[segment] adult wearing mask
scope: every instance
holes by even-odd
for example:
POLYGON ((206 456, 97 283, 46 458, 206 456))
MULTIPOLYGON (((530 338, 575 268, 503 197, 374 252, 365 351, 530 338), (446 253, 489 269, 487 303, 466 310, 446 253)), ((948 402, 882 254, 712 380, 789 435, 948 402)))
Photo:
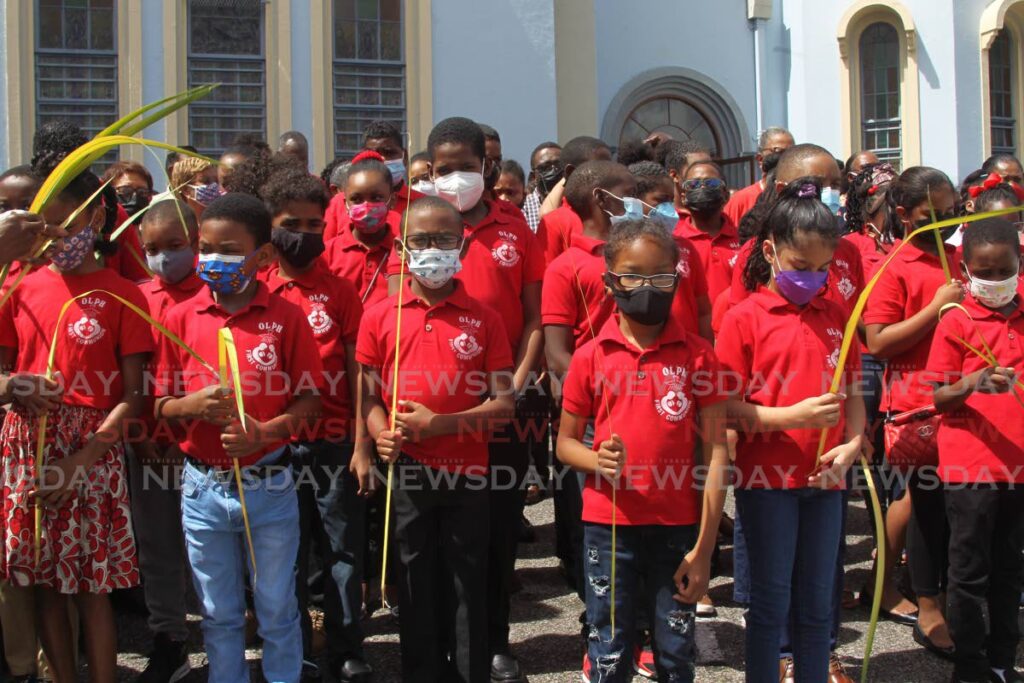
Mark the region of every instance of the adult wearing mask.
POLYGON ((530 158, 530 170, 528 181, 532 189, 528 194, 523 205, 523 212, 531 229, 536 233, 541 216, 541 205, 554 187, 562 180, 564 168, 561 161, 562 148, 556 142, 543 142, 534 149, 530 158))

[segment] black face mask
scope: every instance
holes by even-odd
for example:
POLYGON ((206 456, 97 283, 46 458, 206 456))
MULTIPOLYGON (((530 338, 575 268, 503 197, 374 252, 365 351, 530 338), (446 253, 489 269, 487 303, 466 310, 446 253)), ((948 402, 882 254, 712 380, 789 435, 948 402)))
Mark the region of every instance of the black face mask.
POLYGON ((642 325, 656 325, 664 323, 669 317, 674 298, 675 290, 661 290, 648 284, 632 290, 622 290, 612 287, 615 300, 620 312, 627 317, 642 325))
POLYGON ((535 176, 537 183, 537 188, 545 198, 563 177, 564 170, 561 166, 556 166, 544 172, 535 172, 535 176))
POLYGON ((772 153, 764 154, 761 163, 762 174, 766 174, 774 170, 778 164, 782 153, 770 152, 772 153))
POLYGON ((299 269, 304 269, 315 261, 325 250, 323 234, 294 232, 281 228, 275 228, 272 233, 272 242, 281 257, 287 261, 289 265, 299 269))
POLYGON ((726 203, 726 199, 721 189, 713 189, 706 187, 700 187, 694 190, 686 192, 685 199, 685 206, 693 213, 705 216, 714 214, 720 211, 726 203))
MULTIPOLYGON (((923 228, 936 222, 954 218, 957 216, 951 214, 947 216, 937 216, 934 222, 931 218, 919 220, 915 224, 915 230, 918 229, 923 228)), ((944 242, 952 237, 960 226, 949 226, 939 230, 941 237, 944 242)))

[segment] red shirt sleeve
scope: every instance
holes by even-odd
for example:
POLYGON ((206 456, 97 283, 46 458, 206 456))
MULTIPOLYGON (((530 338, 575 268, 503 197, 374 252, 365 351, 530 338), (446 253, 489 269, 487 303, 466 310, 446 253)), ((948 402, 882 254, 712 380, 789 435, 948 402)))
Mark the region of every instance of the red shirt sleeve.
POLYGON ((706 340, 695 335, 691 335, 688 339, 688 343, 693 344, 696 348, 693 364, 694 380, 702 383, 697 385, 702 390, 694 392, 698 407, 702 408, 716 404, 728 399, 729 395, 721 380, 722 367, 714 350, 706 340))
POLYGON ((566 268, 570 265, 563 259, 558 259, 548 267, 545 274, 542 287, 541 320, 542 325, 560 325, 575 326, 577 319, 577 301, 575 292, 571 286, 571 275, 566 277, 566 268))
POLYGON ((716 337, 715 352, 723 370, 728 374, 723 384, 728 393, 733 394, 740 398, 745 394, 752 370, 752 351, 746 340, 746 326, 735 308, 727 314, 722 324, 721 334, 716 337))
POLYGON ((927 366, 928 375, 941 378, 946 382, 957 381, 963 374, 964 362, 966 350, 954 337, 964 337, 958 319, 961 314, 956 311, 952 311, 940 320, 933 336, 927 366))
POLYGON ((341 328, 341 340, 345 343, 356 343, 363 311, 362 304, 355 288, 346 280, 336 277, 338 293, 341 304, 340 318, 337 322, 341 328))
MULTIPOLYGON (((154 372, 154 394, 158 397, 177 397, 182 394, 183 384, 183 369, 180 356, 180 349, 164 335, 160 335, 160 340, 158 344, 153 364, 154 372)), ((182 333, 182 326, 177 322, 182 318, 172 313, 168 315, 163 323, 168 330, 180 338, 182 333)))
MULTIPOLYGON (((128 307, 117 302, 120 307, 120 335, 118 341, 118 350, 120 355, 124 356, 140 353, 151 353, 154 349, 154 344, 151 327, 148 322, 128 307)), ((130 285, 124 292, 124 298, 148 314, 149 308, 146 298, 136 286, 130 285)))
POLYGON ((569 369, 564 379, 562 388, 563 408, 570 413, 579 417, 588 418, 595 417, 593 407, 595 399, 595 394, 593 376, 593 362, 594 350, 596 342, 589 342, 572 356, 569 369))
POLYGON ((386 350, 380 348, 379 339, 379 328, 381 321, 381 316, 378 312, 378 308, 392 305, 382 303, 370 308, 363 317, 359 328, 356 345, 356 361, 364 365, 374 367, 383 367, 386 350))
POLYGON ((386 275, 391 276, 400 274, 402 268, 401 263, 399 250, 397 248, 390 251, 385 270, 386 275))
POLYGON ((695 299, 699 299, 704 298, 709 299, 709 292, 706 273, 698 251, 690 242, 689 255, 689 262, 691 275, 690 278, 695 299))
POLYGON ((884 270, 868 298, 863 317, 865 324, 890 324, 899 322, 903 320, 907 295, 907 291, 892 268, 884 270))
POLYGON ((18 299, 18 293, 14 292, 0 311, 0 346, 18 349, 18 340, 17 331, 14 320, 14 313, 16 308, 19 304, 18 299))
POLYGON ((526 242, 525 264, 523 269, 524 275, 524 283, 530 283, 541 282, 544 280, 546 263, 542 244, 538 236, 533 234, 528 227, 523 231, 526 242))

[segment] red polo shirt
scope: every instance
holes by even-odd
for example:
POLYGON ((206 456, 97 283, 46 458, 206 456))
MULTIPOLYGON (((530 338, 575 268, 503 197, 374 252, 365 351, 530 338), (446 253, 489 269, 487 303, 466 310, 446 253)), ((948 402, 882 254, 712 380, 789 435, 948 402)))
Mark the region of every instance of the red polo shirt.
POLYGON ((705 272, 707 281, 707 288, 710 300, 715 301, 721 292, 727 290, 731 286, 733 270, 738 260, 738 253, 741 247, 736 224, 723 213, 723 225, 718 235, 713 238, 698 228, 689 216, 681 219, 675 228, 674 235, 688 239, 696 249, 705 272))
POLYGON ((734 224, 738 226, 743 216, 753 207, 764 190, 759 180, 752 184, 733 193, 726 205, 723 212, 734 224))
MULTIPOLYGON (((117 239, 118 249, 116 253, 105 258, 106 267, 117 272, 130 281, 137 283, 148 279, 152 276, 143 265, 146 261, 141 245, 138 228, 138 222, 135 225, 124 230, 117 239)), ((118 203, 117 208, 116 227, 122 225, 129 217, 125 209, 118 203)))
MULTIPOLYGON (((139 288, 147 300, 150 314, 153 318, 162 323, 169 309, 179 303, 193 297, 198 291, 204 287, 204 283, 194 272, 190 272, 183 280, 177 283, 167 283, 156 276, 139 284, 139 288)), ((154 328, 153 333, 155 341, 159 341, 162 334, 154 328)))
POLYGON ((149 324, 109 294, 98 292, 73 302, 61 318, 60 313, 63 305, 74 297, 96 289, 112 292, 146 311, 146 299, 136 286, 109 268, 85 275, 66 275, 45 266, 30 272, 0 312, 0 345, 17 351, 13 371, 40 374, 46 373, 50 347, 56 331, 55 372, 62 374, 64 390, 63 403, 111 411, 121 400, 124 393, 120 362, 124 356, 153 352, 154 343, 149 324))
POLYGON ((304 314, 315 339, 323 365, 325 390, 322 396, 323 417, 307 440, 326 439, 337 441, 353 438, 352 420, 354 411, 346 367, 346 345, 355 344, 363 308, 355 290, 349 282, 330 273, 323 261, 317 261, 311 269, 292 280, 282 279, 278 265, 273 266, 266 281, 271 292, 298 306, 304 314))
POLYGON ((872 236, 862 233, 850 233, 841 238, 855 245, 860 253, 863 266, 864 282, 869 281, 888 256, 892 249, 899 245, 900 240, 896 240, 894 244, 886 246, 885 252, 878 252, 876 240, 872 236))
MULTIPOLYGON (((218 331, 225 326, 231 329, 237 349, 246 414, 258 421, 266 421, 282 414, 293 401, 297 391, 324 390, 323 368, 318 350, 305 315, 299 307, 268 291, 266 283, 257 282, 257 292, 246 307, 232 314, 225 311, 215 302, 208 288, 201 289, 194 298, 174 307, 167 313, 166 327, 216 369, 218 362, 218 331)), ((156 395, 181 397, 219 383, 219 376, 204 367, 193 357, 165 339, 161 340, 156 395)), ((197 420, 185 426, 187 437, 178 445, 188 455, 216 467, 231 467, 233 460, 225 453, 220 440, 222 429, 210 423, 197 420)), ((256 453, 239 460, 242 466, 252 465, 268 453, 284 445, 284 441, 268 444, 256 453)))
MULTIPOLYGON (((939 288, 947 282, 939 258, 923 251, 912 242, 905 245, 882 274, 868 300, 863 317, 865 325, 880 324, 889 325, 908 319, 930 304, 939 288)), ((910 349, 888 360, 881 409, 899 413, 929 405, 932 401, 933 391, 924 374, 935 329, 910 349)), ((961 272, 953 248, 947 248, 951 271, 955 277, 961 272)))
POLYGON ((559 325, 572 327, 576 350, 594 338, 615 309, 614 299, 606 294, 603 278, 606 268, 603 251, 605 242, 581 233, 571 236, 571 246, 552 261, 545 272, 542 290, 541 325, 559 325))
MULTIPOLYGON (((524 316, 521 295, 526 284, 543 282, 545 265, 540 245, 523 218, 515 218, 495 203, 487 201, 488 213, 477 225, 464 224, 466 248, 461 271, 456 277, 464 283, 468 296, 501 313, 513 354, 518 348, 523 334, 524 316)), ((391 253, 388 266, 389 274, 396 275, 400 272, 399 253, 391 253)))
MULTIPOLYGON (((577 349, 595 336, 615 309, 614 298, 605 293, 604 275, 607 270, 603 251, 605 242, 580 233, 571 237, 571 246, 549 265, 542 289, 542 325, 563 325, 572 327, 577 349)), ((679 321, 685 329, 696 333, 699 329, 698 300, 707 297, 706 282, 696 249, 685 238, 675 237, 680 249, 680 260, 677 266, 680 280, 673 303, 671 316, 679 321)))
MULTIPOLYGON (((939 456, 939 475, 945 483, 1001 482, 1024 483, 1024 408, 1009 394, 994 395, 974 392, 960 409, 943 415, 938 434, 939 456)), ((1002 367, 1023 368, 1024 363, 1024 299, 1018 296, 1016 309, 1008 318, 967 296, 962 304, 971 314, 973 322, 957 309, 950 310, 939 323, 934 334, 927 366, 929 375, 950 382, 987 367, 987 363, 963 346, 955 337, 963 339, 976 348, 982 348, 979 336, 985 340, 1002 367)), ((1024 400, 1024 391, 1016 387, 1012 390, 1024 400)))
MULTIPOLYGON (((443 301, 432 307, 412 292, 408 279, 403 285, 401 331, 398 339, 399 353, 398 399, 417 401, 438 414, 459 413, 478 405, 488 399, 490 373, 512 369, 513 357, 501 317, 497 312, 467 294, 464 284, 457 281, 455 291, 443 301)), ((359 331, 355 357, 359 363, 376 369, 380 374, 376 390, 389 411, 395 386, 394 367, 399 299, 396 294, 365 311, 359 331)), ((465 424, 458 433, 405 443, 403 451, 422 463, 436 469, 460 471, 487 466, 490 424, 465 424)))
MULTIPOLYGON (((855 245, 846 240, 840 239, 837 244, 826 284, 825 298, 840 305, 850 315, 865 284, 864 270, 859 250, 855 245)), ((737 304, 750 295, 743 282, 743 274, 748 260, 757 240, 749 240, 740 249, 736 266, 733 271, 730 299, 731 306, 737 304)))
POLYGON ((387 271, 388 267, 387 263, 394 246, 394 237, 400 229, 401 214, 389 211, 387 233, 377 244, 370 248, 358 241, 350 229, 343 229, 338 236, 327 242, 325 252, 322 258, 331 272, 349 282, 357 292, 364 308, 388 298, 387 271))
MULTIPOLYGON (((345 196, 343 192, 338 192, 330 201, 324 216, 325 224, 324 237, 325 241, 332 239, 342 233, 344 227, 348 225, 349 219, 345 202, 345 196)), ((425 195, 409 188, 408 184, 404 183, 394 194, 394 201, 391 211, 403 216, 409 203, 425 195)), ((390 214, 389 216, 389 225, 392 224, 390 214)), ((396 229, 395 234, 399 233, 396 229)))
POLYGON ((560 254, 566 250, 571 244, 571 235, 583 233, 583 224, 581 219, 563 198, 561 206, 553 211, 541 217, 536 234, 544 249, 545 262, 549 264, 560 254))
MULTIPOLYGON (((848 316, 840 306, 820 295, 801 309, 765 286, 729 311, 723 322, 721 334, 717 337, 716 352, 724 368, 734 374, 727 378, 731 389, 739 379, 738 396, 749 403, 774 407, 791 406, 805 399, 822 395, 828 391, 838 362, 845 327, 848 316)), ((799 488, 807 486, 807 479, 814 467, 821 429, 793 429, 784 431, 753 433, 740 432, 736 461, 745 488, 799 488)), ((859 349, 855 344, 851 349, 845 368, 846 384, 855 379, 860 367, 859 349)), ((839 425, 830 430, 825 452, 844 442, 845 411, 839 425)))
MULTIPOLYGON (((699 438, 697 417, 702 408, 727 399, 718 383, 720 368, 710 344, 671 318, 652 347, 641 350, 623 338, 617 314, 604 323, 596 340, 585 343, 574 355, 563 386, 563 408, 574 415, 594 421, 595 447, 617 432, 626 446, 627 459, 616 497, 617 523, 629 525, 689 525, 699 523, 702 493, 695 483, 693 467, 704 463, 694 457, 699 438)), ((587 476, 583 497, 583 521, 602 524, 612 523, 611 484, 597 475, 587 476)))

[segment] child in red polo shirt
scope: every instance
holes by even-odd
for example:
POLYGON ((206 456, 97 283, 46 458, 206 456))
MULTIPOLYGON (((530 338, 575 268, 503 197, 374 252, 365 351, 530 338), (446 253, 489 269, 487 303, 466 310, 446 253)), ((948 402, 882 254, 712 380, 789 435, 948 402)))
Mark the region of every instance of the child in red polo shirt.
POLYGON ((298 488, 301 526, 296 585, 303 627, 304 669, 306 676, 315 671, 311 641, 308 578, 311 541, 315 537, 324 574, 324 612, 329 661, 334 677, 341 681, 363 680, 371 674, 363 653, 360 619, 362 597, 361 580, 365 542, 365 505, 358 494, 369 473, 350 471, 356 434, 353 419, 358 367, 353 353, 362 307, 353 285, 328 271, 320 256, 323 249, 323 214, 329 201, 321 183, 302 172, 287 171, 272 176, 260 191, 273 219, 272 241, 278 251, 278 262, 269 270, 266 282, 271 292, 297 305, 305 315, 317 344, 324 367, 326 388, 321 419, 291 444, 293 465, 300 474, 298 488))
MULTIPOLYGON (((464 226, 466 247, 459 278, 469 296, 501 313, 515 364, 513 385, 517 393, 516 414, 519 425, 511 425, 495 434, 489 445, 491 468, 506 472, 516 485, 493 488, 491 492, 490 520, 491 528, 490 578, 488 596, 491 601, 488 611, 490 638, 496 671, 514 681, 518 667, 508 648, 509 597, 511 593, 518 532, 525 499, 525 487, 520 485, 526 476, 529 462, 529 430, 524 422, 530 414, 545 411, 548 407, 534 385, 542 354, 543 338, 541 328, 541 283, 545 272, 541 246, 518 209, 511 213, 483 196, 492 163, 487 159, 485 134, 478 124, 466 118, 452 117, 437 123, 426 140, 433 181, 438 196, 459 210, 464 226)), ((391 274, 397 273, 397 250, 392 256, 391 274)), ((392 276, 389 286, 398 287, 400 279, 392 276)))
MULTIPOLYGON (((5 499, 0 574, 14 586, 35 586, 40 638, 56 681, 74 680, 76 644, 71 639, 67 595, 72 597, 82 621, 90 673, 98 680, 113 680, 116 675, 116 630, 108 596, 112 590, 134 587, 139 581, 122 446, 130 422, 143 410, 143 369, 154 344, 145 322, 110 294, 122 297, 144 310, 147 304, 135 285, 98 263, 94 252, 103 231, 109 230, 116 216, 114 205, 98 197, 67 228, 68 235, 50 251, 50 263, 27 276, 0 313, 0 364, 11 373, 0 384, 0 403, 14 402, 5 419, 2 436, 5 499), (41 416, 48 416, 43 472, 36 473, 36 446, 41 416), (54 381, 44 380, 50 348, 55 339, 54 381), (37 548, 33 508, 42 506, 42 527, 37 548), (62 317, 61 306, 78 296, 89 294, 72 302, 62 317)), ((88 170, 77 177, 44 209, 43 216, 49 225, 60 225, 101 188, 99 179, 88 170)))
POLYGON ((220 389, 217 372, 165 339, 161 341, 155 417, 186 430, 180 446, 186 457, 182 486, 182 520, 195 589, 201 603, 202 625, 212 681, 243 681, 248 679, 244 639, 245 608, 243 566, 249 568, 260 635, 263 639, 263 673, 268 681, 299 681, 302 665, 302 636, 295 592, 295 568, 299 539, 299 513, 286 446, 294 434, 305 434, 321 413, 319 393, 324 386, 322 363, 307 318, 299 307, 272 293, 254 275, 272 262, 271 217, 261 201, 249 195, 231 193, 205 206, 200 228, 198 274, 208 286, 168 312, 165 326, 211 365, 218 359, 218 331, 227 326, 233 333, 241 374, 233 380, 244 394, 244 429, 232 393, 220 389), (251 555, 242 519, 240 494, 231 469, 236 462, 243 468, 244 495, 253 548, 251 555))
POLYGON ((557 199, 556 208, 546 213, 542 205, 541 216, 536 233, 544 251, 545 262, 549 264, 571 245, 571 235, 583 232, 582 218, 575 212, 564 198, 564 189, 575 170, 586 162, 595 161, 612 161, 612 155, 609 146, 600 139, 588 136, 579 136, 569 141, 562 149, 560 159, 563 170, 562 181, 554 187, 545 201, 545 205, 557 199))
POLYGON ((706 275, 709 299, 713 302, 730 287, 734 268, 737 262, 740 243, 736 224, 722 211, 729 194, 722 170, 715 162, 695 162, 687 168, 681 183, 684 203, 690 214, 681 218, 675 228, 675 234, 688 239, 697 250, 706 275))
MULTIPOLYGON (((736 499, 749 561, 750 611, 747 618, 746 661, 748 681, 778 681, 780 642, 792 620, 789 642, 797 671, 809 681, 830 679, 830 630, 834 631, 833 595, 842 524, 842 495, 838 487, 863 446, 864 406, 861 397, 827 393, 839 358, 847 314, 821 294, 839 238, 834 214, 818 199, 822 187, 817 179, 806 177, 786 187, 764 223, 744 274, 751 295, 726 315, 716 348, 721 363, 739 379, 737 397, 729 402, 729 421, 738 433, 736 499), (816 468, 820 429, 831 428, 820 466, 816 468)), ((859 353, 855 346, 847 363, 844 384, 850 385, 859 367, 859 353)))
MULTIPOLYGON (((182 457, 176 442, 164 434, 154 434, 149 438, 134 439, 127 445, 132 507, 150 630, 154 635, 154 643, 145 674, 155 680, 168 681, 186 675, 189 669, 186 645, 188 634, 186 606, 181 598, 186 589, 188 577, 185 567, 185 551, 181 520, 180 491, 174 480, 182 457)), ((153 204, 141 219, 140 242, 148 266, 156 275, 138 286, 147 300, 150 315, 163 324, 170 308, 194 296, 204 286, 195 272, 198 226, 194 213, 187 204, 171 199, 153 204)), ((155 347, 159 345, 162 333, 151 327, 155 347)))
POLYGON ((357 291, 364 309, 388 297, 388 264, 394 237, 400 233, 403 214, 391 209, 395 200, 390 172, 379 155, 372 152, 365 152, 357 156, 348 173, 344 189, 344 204, 346 212, 338 224, 332 239, 325 228, 326 251, 324 259, 330 271, 349 282, 357 291))
MULTIPOLYGON (((914 237, 900 252, 881 276, 868 300, 864 315, 867 348, 874 357, 888 360, 881 408, 890 416, 932 406, 932 387, 925 372, 928 355, 939 312, 944 304, 962 302, 965 290, 958 278, 959 268, 953 248, 944 245, 953 280, 948 284, 940 260, 934 232, 914 237)), ((943 614, 941 595, 944 589, 948 536, 942 489, 931 484, 933 479, 914 471, 908 479, 908 488, 912 510, 906 540, 909 571, 918 606, 918 621, 914 628, 915 639, 928 648, 950 654, 953 646, 943 614)), ((943 172, 927 167, 913 167, 904 171, 891 185, 887 194, 891 217, 900 223, 905 235, 932 222, 932 214, 939 220, 956 217, 957 196, 952 184, 943 172)), ((957 229, 952 227, 942 230, 943 241, 957 229)))
POLYGON ((489 493, 487 489, 488 441, 492 429, 501 426, 513 412, 511 348, 499 313, 469 295, 465 283, 452 277, 461 269, 460 255, 466 248, 462 218, 446 201, 428 196, 411 205, 406 240, 396 240, 395 248, 402 251, 412 277, 402 284, 405 290, 365 311, 355 353, 361 367, 362 413, 381 458, 395 465, 393 511, 402 572, 400 592, 403 681, 484 681, 489 679, 490 653, 488 647, 488 580, 489 493), (395 390, 401 400, 393 428, 388 419, 395 390), (445 624, 454 638, 444 636, 439 624, 445 624), (398 346, 398 373, 395 377, 396 341, 398 346))
POLYGON ((1021 250, 1016 226, 1002 218, 974 222, 964 234, 964 261, 962 267, 970 292, 962 304, 971 317, 954 308, 945 314, 934 333, 928 364, 929 374, 937 380, 933 403, 943 416, 938 432, 939 476, 946 486, 945 503, 950 529, 948 598, 945 612, 954 644, 954 681, 1024 681, 1014 667, 1019 639, 1018 614, 1022 583, 1024 537, 1024 414, 1015 369, 1024 367, 1024 309, 1019 291, 1021 250), (977 348, 990 348, 1000 366, 994 368, 963 346, 961 339, 977 348))
POLYGON ((694 638, 694 603, 705 592, 710 575, 710 562, 725 495, 725 395, 718 390, 719 366, 710 344, 685 328, 670 314, 674 288, 679 286, 678 246, 660 225, 648 219, 624 221, 614 228, 605 247, 607 296, 614 298, 620 312, 606 321, 595 340, 589 341, 573 356, 563 391, 563 409, 557 448, 559 460, 588 475, 583 500, 588 648, 583 667, 584 680, 632 681, 637 617, 641 611, 650 611, 658 677, 665 680, 693 680, 695 661, 694 638), (617 613, 616 631, 610 627, 610 556, 613 519, 617 524, 615 606, 617 613), (699 437, 711 463, 701 496, 693 469, 703 463, 693 457, 699 437), (619 487, 614 504, 609 488, 619 487))

